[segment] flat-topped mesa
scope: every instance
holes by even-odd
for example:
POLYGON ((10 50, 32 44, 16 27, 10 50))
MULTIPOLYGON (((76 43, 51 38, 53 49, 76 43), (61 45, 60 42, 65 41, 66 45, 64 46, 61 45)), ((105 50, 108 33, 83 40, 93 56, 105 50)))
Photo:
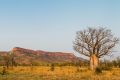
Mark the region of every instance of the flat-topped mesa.
POLYGON ((74 57, 76 56, 72 53, 68 52, 51 52, 39 50, 34 50, 22 48, 18 47, 14 47, 12 50, 13 52, 18 51, 26 53, 30 53, 39 55, 40 53, 40 55, 43 54, 47 55, 60 56, 74 56, 74 57))
POLYGON ((18 47, 14 47, 12 50, 12 51, 16 51, 25 50, 29 50, 27 49, 26 49, 18 47))
POLYGON ((76 57, 73 53, 67 52, 51 52, 39 50, 34 51, 36 50, 26 49, 18 47, 15 47, 11 50, 17 54, 19 51, 19 54, 29 54, 27 53, 32 54, 38 56, 43 56, 56 57, 66 58, 70 58, 73 59, 71 58, 75 59, 76 57))
MULTIPOLYGON (((84 61, 84 59, 76 57, 73 53, 69 52, 53 52, 38 50, 34 50, 17 47, 14 47, 12 50, 14 54, 14 58, 16 63, 20 65, 23 64, 30 65, 32 60, 34 62, 36 63, 39 64, 46 62, 44 63, 57 63, 72 62, 78 62, 79 60, 84 61)), ((1 57, 4 52, 1 52, 0 56, 1 54, 1 57)))
POLYGON ((26 53, 36 53, 34 50, 26 49, 18 47, 14 47, 12 50, 13 52, 18 51, 26 53))
POLYGON ((15 47, 10 51, 17 51, 19 48, 20 47, 15 47))
POLYGON ((25 50, 29 50, 27 49, 26 49, 18 47, 15 47, 11 50, 14 51, 25 50))
POLYGON ((46 52, 45 55, 54 56, 58 56, 71 57, 75 57, 73 58, 77 57, 72 53, 69 53, 59 52, 46 52))

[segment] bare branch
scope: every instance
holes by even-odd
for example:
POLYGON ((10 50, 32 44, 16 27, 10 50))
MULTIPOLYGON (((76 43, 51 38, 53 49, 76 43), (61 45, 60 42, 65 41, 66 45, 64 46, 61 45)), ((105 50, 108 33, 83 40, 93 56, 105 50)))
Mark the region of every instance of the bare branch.
POLYGON ((86 56, 92 56, 90 55, 94 54, 99 57, 106 55, 112 52, 112 51, 114 47, 119 41, 119 39, 115 37, 114 38, 111 32, 111 30, 105 28, 101 28, 101 27, 99 28, 89 28, 85 30, 81 31, 78 31, 76 37, 75 41, 74 42, 74 46, 73 46, 75 50, 81 54, 85 55, 86 56))

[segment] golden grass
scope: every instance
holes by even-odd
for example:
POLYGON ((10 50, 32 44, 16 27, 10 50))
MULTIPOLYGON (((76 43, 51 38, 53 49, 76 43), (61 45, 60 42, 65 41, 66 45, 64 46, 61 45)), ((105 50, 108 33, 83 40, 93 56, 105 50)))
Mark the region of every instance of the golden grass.
MULTIPOLYGON (((120 80, 120 68, 114 68, 110 71, 104 71, 100 74, 97 74, 99 75, 93 73, 89 70, 87 69, 89 68, 79 68, 71 66, 61 67, 55 67, 55 70, 53 71, 50 70, 50 67, 42 66, 31 66, 33 67, 27 66, 29 67, 21 66, 17 66, 19 67, 10 68, 7 70, 7 74, 5 75, 0 75, 0 80, 120 80)), ((2 72, 2 67, 0 67, 0 72, 2 72)))

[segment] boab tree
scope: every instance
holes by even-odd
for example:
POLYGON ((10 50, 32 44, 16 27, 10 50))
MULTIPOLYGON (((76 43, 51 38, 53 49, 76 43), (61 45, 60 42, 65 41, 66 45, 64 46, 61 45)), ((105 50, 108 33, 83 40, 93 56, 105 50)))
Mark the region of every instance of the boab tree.
POLYGON ((101 58, 101 57, 110 53, 113 51, 113 47, 119 42, 119 39, 113 36, 113 33, 112 35, 111 30, 104 28, 101 27, 97 28, 89 28, 91 27, 87 28, 86 30, 80 31, 77 32, 76 35, 75 41, 73 43, 73 47, 75 51, 79 52, 79 53, 84 55, 90 57, 90 66, 91 70, 93 70, 99 66, 99 58, 101 58))

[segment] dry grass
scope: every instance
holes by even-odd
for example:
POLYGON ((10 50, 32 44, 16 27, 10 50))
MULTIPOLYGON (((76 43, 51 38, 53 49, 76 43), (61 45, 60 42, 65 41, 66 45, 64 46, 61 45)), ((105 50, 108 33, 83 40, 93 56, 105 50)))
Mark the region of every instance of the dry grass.
MULTIPOLYGON (((19 67, 10 68, 7 70, 7 74, 5 75, 0 74, 0 80, 120 80, 120 70, 119 68, 115 68, 110 71, 104 71, 100 74, 95 74, 91 72, 91 71, 86 68, 77 68, 72 66, 60 67, 55 67, 55 70, 54 71, 50 71, 50 67, 40 66, 29 67, 17 66, 19 67)), ((0 72, 2 72, 2 67, 0 67, 0 72)))

